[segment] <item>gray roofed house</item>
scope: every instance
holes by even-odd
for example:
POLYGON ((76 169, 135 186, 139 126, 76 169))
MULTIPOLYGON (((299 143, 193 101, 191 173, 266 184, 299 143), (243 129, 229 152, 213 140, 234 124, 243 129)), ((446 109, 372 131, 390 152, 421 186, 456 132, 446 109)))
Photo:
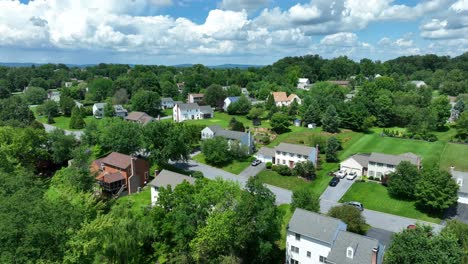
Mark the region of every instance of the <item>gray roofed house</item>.
POLYGON ((199 106, 200 112, 203 114, 213 114, 214 111, 213 110, 211 106, 207 105, 201 105, 203 106, 199 106))
POLYGON ((388 164, 396 166, 401 162, 404 161, 408 161, 413 164, 419 166, 421 161, 420 157, 412 153, 406 153, 399 155, 392 155, 380 153, 378 153, 372 152, 369 158, 369 162, 388 164))
POLYGON ((199 103, 176 103, 173 108, 173 120, 176 122, 181 122, 187 120, 192 120, 212 118, 214 116, 214 112, 211 106, 207 105, 201 106, 197 104, 199 103))
POLYGON ((272 148, 267 147, 263 147, 256 153, 258 154, 270 156, 274 157, 275 153, 275 150, 272 148))
POLYGON ((201 132, 201 138, 202 140, 207 139, 209 139, 217 136, 222 137, 230 141, 230 140, 234 140, 239 141, 239 144, 247 147, 249 151, 249 153, 253 153, 255 149, 254 139, 250 132, 242 132, 238 131, 226 130, 220 127, 220 126, 215 125, 213 126, 205 127, 201 132))
POLYGON ((339 230, 346 230, 346 224, 342 221, 338 219, 326 216, 298 208, 297 207, 287 227, 288 231, 302 235, 331 245, 335 240, 339 230))
POLYGON ((183 110, 191 110, 200 109, 200 106, 196 103, 181 103, 183 104, 178 104, 180 109, 183 110))
POLYGON ((327 262, 341 264, 381 263, 382 263, 383 259, 383 247, 378 240, 368 237, 360 235, 345 231, 340 231, 335 241, 327 258, 327 262))
POLYGON ((369 166, 368 165, 370 154, 356 154, 351 157, 362 166, 365 167, 369 166))
POLYGON ((301 145, 285 143, 282 142, 277 146, 275 148, 276 151, 279 151, 291 153, 295 153, 303 155, 310 155, 314 148, 301 145))
POLYGON ((175 104, 174 100, 172 98, 168 97, 164 97, 162 98, 161 99, 161 107, 164 109, 173 108, 175 104))
POLYGON ((174 189, 178 185, 186 181, 191 184, 195 184, 196 178, 191 177, 178 173, 163 169, 158 175, 157 173, 156 177, 148 184, 151 186, 151 197, 152 205, 155 205, 158 199, 159 195, 159 188, 163 187, 165 188, 170 186, 174 189))

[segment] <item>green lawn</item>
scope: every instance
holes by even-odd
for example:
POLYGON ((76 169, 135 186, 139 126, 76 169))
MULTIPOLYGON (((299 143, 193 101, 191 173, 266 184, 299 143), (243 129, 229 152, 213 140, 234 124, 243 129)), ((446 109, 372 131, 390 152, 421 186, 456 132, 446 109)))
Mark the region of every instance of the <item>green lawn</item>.
POLYGON ((163 109, 162 112, 161 117, 168 116, 172 116, 173 112, 173 109, 163 109))
MULTIPOLYGON (((235 160, 228 164, 218 168, 234 174, 238 174, 240 173, 249 166, 253 160, 252 156, 244 161, 239 161, 235 160)), ((196 155, 192 158, 192 159, 200 163, 207 164, 207 163, 203 154, 201 153, 196 155)))
POLYGON ((456 170, 464 171, 468 171, 468 145, 460 144, 447 143, 441 155, 440 160, 440 168, 447 170, 451 166, 455 166, 456 170))
POLYGON ((352 186, 342 198, 339 202, 354 201, 358 201, 362 203, 365 208, 386 213, 407 217, 421 220, 436 223, 440 223, 441 219, 437 217, 431 216, 416 209, 415 202, 398 200, 391 198, 388 193, 386 187, 380 184, 374 183, 355 182, 352 186))
POLYGON ((279 205, 278 208, 282 213, 283 214, 281 230, 281 238, 279 242, 278 240, 278 247, 281 249, 279 250, 283 250, 285 249, 286 241, 286 236, 287 226, 293 214, 290 209, 291 208, 289 204, 281 204, 283 205, 279 205))
MULTIPOLYGON (((56 126, 56 127, 61 129, 75 131, 80 129, 73 129, 69 128, 70 118, 71 117, 60 116, 58 117, 54 117, 54 121, 56 122, 50 125, 56 126)), ((43 116, 37 116, 36 118, 39 122, 43 123, 47 123, 47 117, 43 116)), ((85 123, 88 123, 95 119, 93 116, 88 116, 84 118, 85 123)))
POLYGON ((119 204, 129 202, 129 201, 133 203, 132 205, 132 209, 138 211, 142 211, 146 208, 151 205, 151 190, 149 186, 143 188, 143 190, 139 193, 134 194, 125 196, 118 198, 116 202, 119 204))
MULTIPOLYGON (((209 119, 189 120, 183 122, 185 122, 189 124, 197 124, 207 126, 217 125, 222 127, 224 128, 228 128, 230 120, 234 117, 238 121, 242 122, 244 125, 244 127, 252 127, 253 125, 251 120, 247 119, 247 117, 242 115, 230 115, 226 113, 222 112, 214 112, 214 117, 209 119)), ((269 122, 263 121, 261 127, 269 127, 269 122)), ((166 120, 171 122, 171 119, 166 120)))
POLYGON ((317 176, 315 180, 309 181, 303 179, 295 176, 282 176, 275 172, 271 170, 265 170, 259 173, 256 177, 260 179, 261 182, 272 185, 276 186, 293 191, 299 188, 305 187, 312 190, 315 195, 319 197, 323 193, 327 187, 330 180, 330 177, 326 174, 332 170, 336 170, 337 164, 335 163, 326 163, 322 165, 323 168, 317 172, 317 176))

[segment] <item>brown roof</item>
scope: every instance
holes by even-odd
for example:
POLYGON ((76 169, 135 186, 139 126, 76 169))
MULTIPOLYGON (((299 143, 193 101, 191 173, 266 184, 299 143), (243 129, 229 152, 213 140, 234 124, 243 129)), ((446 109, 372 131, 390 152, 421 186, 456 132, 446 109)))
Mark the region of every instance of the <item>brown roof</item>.
POLYGON ((287 92, 272 92, 273 97, 275 102, 279 102, 288 101, 288 97, 286 93, 287 92))
POLYGON ((119 172, 115 172, 117 173, 110 173, 102 174, 97 177, 98 180, 103 182, 110 183, 120 181, 125 179, 125 177, 119 172))
POLYGON ((141 124, 145 124, 149 122, 154 118, 152 117, 147 114, 143 112, 130 112, 126 118, 128 120, 143 123, 141 124))
POLYGON ((124 169, 128 168, 131 164, 131 157, 128 155, 123 154, 115 152, 113 152, 106 157, 102 159, 102 163, 115 167, 119 168, 124 169))
POLYGON ((97 159, 93 161, 93 164, 99 168, 101 167, 102 161, 103 158, 99 158, 101 159, 97 159))

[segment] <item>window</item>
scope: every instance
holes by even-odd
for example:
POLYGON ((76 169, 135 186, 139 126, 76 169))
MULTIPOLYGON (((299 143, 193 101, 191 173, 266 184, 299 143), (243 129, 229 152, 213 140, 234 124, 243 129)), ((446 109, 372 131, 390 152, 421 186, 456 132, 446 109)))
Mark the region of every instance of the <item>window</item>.
POLYGON ((299 248, 292 245, 291 246, 291 252, 294 252, 298 254, 299 252, 299 248))
POLYGON ((390 165, 388 163, 387 167, 389 168, 392 169, 396 166, 393 165, 390 165))
POLYGON ((368 171, 368 176, 370 177, 374 177, 375 173, 374 171, 368 171))
POLYGON ((144 173, 144 177, 147 181, 149 178, 149 173, 147 172, 144 173))
POLYGON ((286 160, 282 160, 282 164, 285 165, 286 164, 286 160))
POLYGON ((295 236, 296 240, 300 241, 301 235, 296 233, 295 236))
POLYGON ((280 159, 277 159, 277 162, 275 163, 280 164, 280 159))
POLYGON ((309 157, 304 155, 303 158, 305 159, 309 159, 307 158, 309 157))
POLYGON ((326 262, 326 257, 322 256, 319 256, 319 262, 323 262, 322 263, 326 262))
POLYGON ((352 247, 348 247, 346 253, 347 258, 351 258, 352 260, 354 253, 354 249, 352 247))
POLYGON ((292 259, 291 259, 290 263, 293 264, 299 264, 299 261, 292 259))
POLYGON ((377 163, 377 167, 383 167, 384 164, 382 163, 377 163))
POLYGON ((376 172, 376 177, 377 177, 381 178, 383 174, 380 172, 376 172))
POLYGON ((297 156, 299 159, 302 158, 302 155, 298 154, 297 156))
POLYGON ((307 257, 310 258, 311 256, 311 252, 309 251, 307 251, 307 257))

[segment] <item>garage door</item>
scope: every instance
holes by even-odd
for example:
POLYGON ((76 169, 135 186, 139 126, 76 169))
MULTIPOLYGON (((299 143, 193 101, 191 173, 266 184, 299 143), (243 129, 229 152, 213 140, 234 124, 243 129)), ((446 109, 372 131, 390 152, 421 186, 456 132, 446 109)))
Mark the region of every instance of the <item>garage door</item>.
POLYGON ((345 170, 349 173, 352 172, 356 172, 357 176, 361 176, 362 172, 360 169, 347 167, 348 166, 341 166, 340 170, 341 168, 341 170, 345 170))
POLYGON ((459 195, 458 202, 459 203, 468 204, 468 196, 466 195, 461 195, 460 197, 459 195))

